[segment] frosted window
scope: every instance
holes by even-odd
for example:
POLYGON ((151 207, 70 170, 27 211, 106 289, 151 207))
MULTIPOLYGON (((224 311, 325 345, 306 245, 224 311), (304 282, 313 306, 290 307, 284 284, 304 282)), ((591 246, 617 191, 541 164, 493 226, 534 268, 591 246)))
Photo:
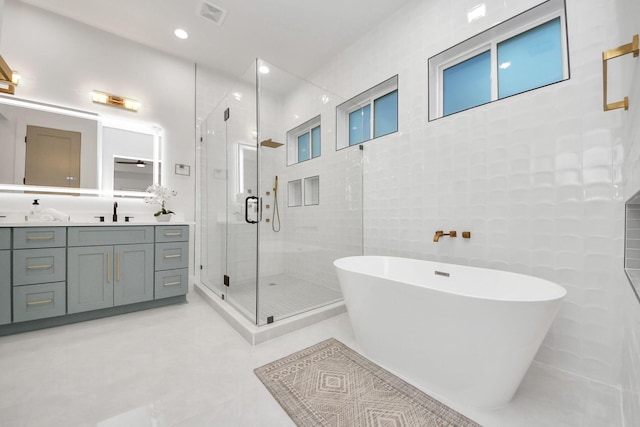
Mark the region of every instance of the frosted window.
POLYGON ((498 44, 497 50, 498 54, 498 79, 499 99, 563 80, 563 54, 561 40, 561 26, 560 17, 534 28, 498 44))
POLYGON ((491 102, 491 52, 487 51, 444 70, 443 75, 443 108, 445 116, 451 114, 486 103, 491 102))
POLYGON ((396 90, 379 98, 374 101, 374 137, 377 137, 389 134, 397 131, 398 127, 398 91, 396 90))
POLYGON ((301 162, 310 159, 309 140, 309 134, 308 132, 298 136, 298 162, 301 162))
POLYGON ((370 123, 371 119, 370 115, 371 105, 366 105, 366 106, 354 111, 349 114, 349 145, 355 145, 370 139, 370 123))
POLYGON ((315 158, 320 156, 321 152, 321 137, 320 126, 316 127, 311 130, 312 150, 312 157, 315 158))

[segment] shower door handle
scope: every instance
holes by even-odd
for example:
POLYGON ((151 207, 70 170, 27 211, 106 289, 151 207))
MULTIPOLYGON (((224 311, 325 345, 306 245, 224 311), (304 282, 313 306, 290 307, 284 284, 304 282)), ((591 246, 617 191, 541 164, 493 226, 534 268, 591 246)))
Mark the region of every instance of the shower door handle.
POLYGON ((257 216, 257 209, 258 197, 254 196, 250 196, 245 199, 245 221, 248 223, 252 224, 256 224, 259 222, 256 220, 250 220, 249 217, 249 212, 250 208, 253 209, 257 216))

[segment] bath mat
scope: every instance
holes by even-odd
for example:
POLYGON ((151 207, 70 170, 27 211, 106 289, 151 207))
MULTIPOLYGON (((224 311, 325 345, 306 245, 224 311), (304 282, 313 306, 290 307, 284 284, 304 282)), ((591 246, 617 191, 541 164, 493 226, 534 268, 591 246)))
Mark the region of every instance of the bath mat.
POLYGON ((332 338, 258 368, 253 371, 291 418, 297 426, 342 426, 346 427, 363 426, 379 427, 454 426, 478 426, 480 425, 436 400, 360 355, 335 339, 332 338))

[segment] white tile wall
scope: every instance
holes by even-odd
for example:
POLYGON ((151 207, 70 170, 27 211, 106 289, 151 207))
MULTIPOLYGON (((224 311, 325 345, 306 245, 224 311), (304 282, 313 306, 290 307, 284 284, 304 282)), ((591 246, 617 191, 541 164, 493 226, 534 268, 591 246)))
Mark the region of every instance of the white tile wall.
MULTIPOLYGON (((622 392, 623 414, 626 425, 636 425, 640 419, 640 345, 640 304, 634 296, 631 288, 625 278, 621 278, 620 282, 624 290, 624 300, 618 309, 623 312, 622 363, 622 392)), ((637 57, 625 64, 624 72, 633 77, 629 79, 631 83, 625 86, 624 95, 629 96, 630 106, 628 112, 619 115, 622 127, 614 155, 614 163, 621 164, 623 170, 620 178, 624 192, 624 198, 629 200, 640 188, 640 62, 637 57)), ((637 1, 629 0, 618 0, 615 4, 619 21, 621 37, 613 46, 628 43, 632 35, 640 33, 640 27, 636 18, 640 13, 640 5, 637 1)))
POLYGON ((427 60, 431 56, 539 2, 491 1, 487 3, 488 17, 467 25, 466 4, 440 0, 412 2, 352 45, 311 79, 348 98, 395 74, 399 73, 400 132, 365 143, 363 164, 364 218, 364 251, 368 254, 385 254, 437 260, 520 272, 553 280, 567 288, 568 295, 537 357, 539 361, 613 386, 621 383, 622 313, 618 306, 627 293, 621 268, 623 254, 622 139, 619 131, 626 112, 602 112, 601 51, 622 44, 615 30, 618 18, 606 0, 567 1, 571 80, 428 123, 427 118, 427 60), (435 230, 472 231, 472 240, 444 238, 438 244, 431 242, 435 230))

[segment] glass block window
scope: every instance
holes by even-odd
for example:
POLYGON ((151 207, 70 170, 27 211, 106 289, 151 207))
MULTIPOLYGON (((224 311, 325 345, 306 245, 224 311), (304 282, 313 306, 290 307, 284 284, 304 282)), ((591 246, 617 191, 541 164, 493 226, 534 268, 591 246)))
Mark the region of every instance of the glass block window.
POLYGON ((319 157, 321 154, 321 117, 318 116, 303 123, 287 132, 287 164, 291 165, 319 157))
POLYGON ((549 0, 533 8, 493 27, 429 59, 429 121, 497 100, 569 79, 569 67, 566 28, 566 15, 563 0, 549 0))
POLYGON ((345 102, 337 107, 337 149, 360 144, 371 139, 381 137, 398 131, 398 77, 395 76, 345 102))

